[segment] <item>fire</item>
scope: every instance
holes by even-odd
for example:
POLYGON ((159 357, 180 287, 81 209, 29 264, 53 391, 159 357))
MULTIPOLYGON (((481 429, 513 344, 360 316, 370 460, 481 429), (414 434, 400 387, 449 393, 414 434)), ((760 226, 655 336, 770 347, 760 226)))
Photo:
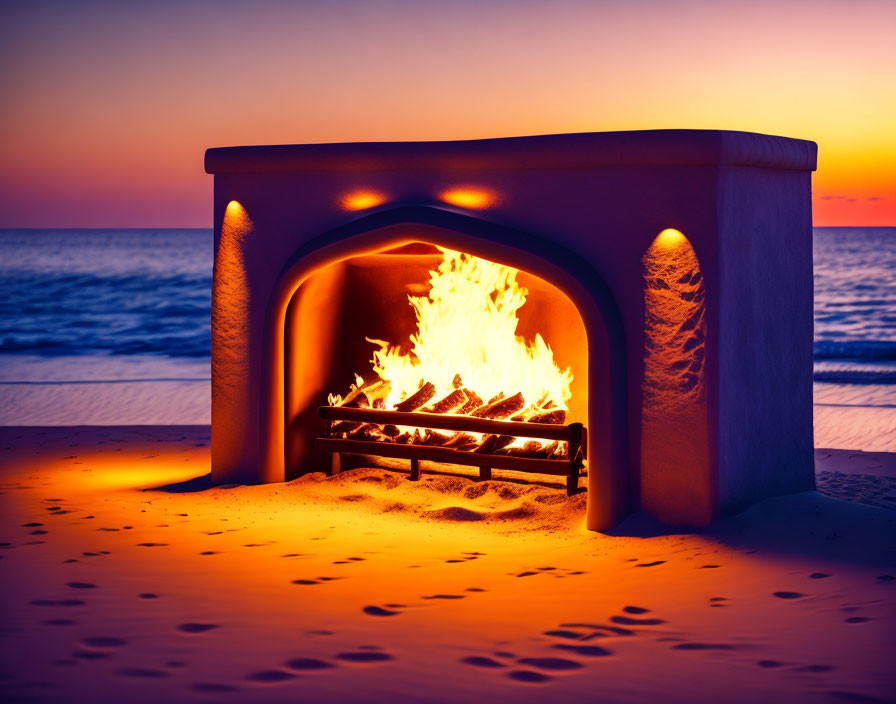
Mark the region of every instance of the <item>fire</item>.
MULTIPOLYGON (((555 362, 552 349, 539 333, 531 341, 517 335, 518 312, 526 302, 528 291, 516 281, 519 270, 439 246, 443 258, 437 269, 430 272, 430 288, 426 296, 408 296, 408 300, 416 315, 417 328, 410 338, 410 350, 405 353, 397 343, 366 338, 378 348, 373 352, 372 373, 366 380, 358 375, 348 396, 330 395, 329 405, 359 405, 390 410, 471 415, 487 418, 548 423, 564 423, 573 379, 570 369, 561 370, 555 362)), ((411 433, 407 442, 415 442, 412 428, 411 433)))

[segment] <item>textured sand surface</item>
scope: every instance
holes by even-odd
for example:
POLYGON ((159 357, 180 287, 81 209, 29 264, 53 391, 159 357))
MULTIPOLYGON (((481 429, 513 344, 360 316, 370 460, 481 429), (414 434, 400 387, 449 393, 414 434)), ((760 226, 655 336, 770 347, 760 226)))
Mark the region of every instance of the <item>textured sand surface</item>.
MULTIPOLYGON (((700 533, 664 533, 636 514, 610 536, 582 530, 583 498, 546 486, 432 475, 413 485, 400 473, 363 467, 331 479, 313 474, 287 484, 208 488, 208 427, 104 428, 7 428, 0 431, 0 579, 3 601, 0 697, 3 701, 78 702, 768 702, 892 701, 896 685, 892 664, 896 655, 896 511, 810 492, 767 500, 700 533)), ((887 490, 853 488, 894 477, 893 455, 818 451, 822 489, 883 506, 887 490)))

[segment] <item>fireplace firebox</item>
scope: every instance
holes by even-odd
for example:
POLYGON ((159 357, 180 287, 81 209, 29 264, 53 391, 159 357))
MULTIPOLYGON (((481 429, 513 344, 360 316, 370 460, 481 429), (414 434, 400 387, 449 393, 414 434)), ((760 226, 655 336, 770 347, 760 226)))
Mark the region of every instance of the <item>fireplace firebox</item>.
POLYGON ((431 468, 458 466, 482 481, 515 472, 564 477, 568 493, 587 489, 587 526, 604 530, 639 508, 672 525, 700 526, 763 497, 813 488, 811 175, 817 154, 814 143, 742 132, 663 130, 657 131, 556 135, 454 142, 333 144, 216 148, 206 152, 206 170, 215 175, 215 259, 212 320, 212 479, 220 483, 285 481, 311 471, 338 472, 348 457, 399 459, 414 480, 431 468))

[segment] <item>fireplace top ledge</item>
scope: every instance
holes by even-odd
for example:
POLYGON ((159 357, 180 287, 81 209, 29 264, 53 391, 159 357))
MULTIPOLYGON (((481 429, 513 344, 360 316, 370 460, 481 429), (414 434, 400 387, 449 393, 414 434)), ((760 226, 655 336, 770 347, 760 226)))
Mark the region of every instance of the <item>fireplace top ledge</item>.
POLYGON ((646 130, 640 131, 578 133, 455 141, 409 142, 373 142, 224 147, 208 149, 205 156, 205 171, 212 174, 229 173, 326 171, 379 171, 413 169, 474 169, 579 168, 634 165, 739 166, 786 170, 812 171, 816 169, 817 145, 810 141, 746 132, 715 130, 646 130))

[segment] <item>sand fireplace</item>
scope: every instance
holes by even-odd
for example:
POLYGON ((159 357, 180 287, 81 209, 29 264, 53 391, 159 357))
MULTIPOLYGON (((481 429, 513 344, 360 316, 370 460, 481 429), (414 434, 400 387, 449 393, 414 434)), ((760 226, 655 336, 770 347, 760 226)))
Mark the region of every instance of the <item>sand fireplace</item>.
POLYGON ((587 470, 588 527, 606 529, 638 507, 669 523, 698 526, 761 497, 812 488, 811 344, 812 308, 810 174, 816 164, 814 143, 745 133, 705 131, 658 131, 565 135, 458 142, 237 147, 208 150, 205 169, 215 175, 216 250, 213 307, 212 476, 218 482, 282 481, 337 465, 343 453, 380 455, 408 461, 413 476, 425 461, 460 463, 489 478, 492 469, 565 475, 569 492, 587 470))

